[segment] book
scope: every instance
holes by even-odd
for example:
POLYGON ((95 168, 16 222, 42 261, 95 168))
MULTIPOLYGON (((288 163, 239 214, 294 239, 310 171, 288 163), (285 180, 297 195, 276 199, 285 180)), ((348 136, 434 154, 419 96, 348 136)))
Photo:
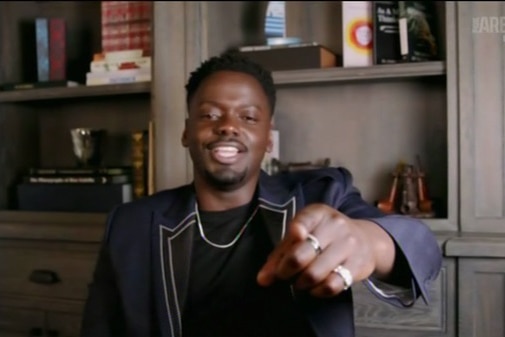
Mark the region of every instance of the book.
POLYGON ((36 42, 37 69, 37 78, 39 82, 49 81, 49 35, 48 18, 35 18, 36 42))
POLYGON ((60 18, 48 18, 49 30, 49 80, 53 81, 64 80, 66 79, 66 67, 67 63, 66 56, 66 24, 64 20, 60 18))
POLYGON ((73 212, 109 212, 115 206, 132 200, 132 185, 128 183, 126 184, 43 184, 21 183, 16 186, 18 206, 19 210, 32 211, 73 212))
POLYGON ((403 61, 411 62, 435 60, 439 58, 439 42, 437 36, 437 22, 435 1, 399 1, 399 20, 400 48, 403 61))
POLYGON ((131 183, 131 175, 106 175, 102 174, 100 175, 31 175, 25 176, 23 180, 25 183, 42 184, 116 184, 131 183))
POLYGON ((337 55, 325 47, 314 41, 309 43, 300 43, 288 45, 273 45, 251 46, 245 46, 238 49, 238 51, 253 61, 272 71, 307 69, 335 67, 339 64, 337 55))
POLYGON ((399 7, 397 1, 372 1, 373 9, 372 8, 373 17, 373 58, 374 64, 382 64, 397 63, 402 60, 402 56, 400 52, 399 18, 399 7))
POLYGON ((79 83, 74 81, 60 80, 62 81, 52 81, 36 82, 28 83, 30 82, 10 83, 0 84, 0 90, 3 91, 19 90, 30 89, 44 88, 65 87, 74 87, 79 86, 79 83))
POLYGON ((101 73, 111 71, 115 71, 127 69, 151 68, 151 57, 141 57, 139 58, 130 60, 114 61, 108 61, 104 60, 96 61, 92 61, 90 65, 90 73, 101 73))
POLYGON ((58 167, 36 168, 29 168, 27 174, 35 176, 60 176, 67 175, 71 176, 84 175, 130 175, 134 169, 130 166, 124 166, 120 167, 117 167, 107 167, 91 168, 69 167, 58 167))
POLYGON ((363 67, 373 65, 373 33, 372 10, 372 2, 368 1, 342 1, 342 14, 343 54, 343 67, 363 67))
POLYGON ((131 133, 131 155, 133 166, 133 194, 134 198, 140 198, 148 194, 149 186, 149 179, 148 175, 149 171, 149 130, 139 130, 131 133))
POLYGON ((146 82, 151 81, 151 68, 140 68, 138 69, 128 69, 96 73, 88 72, 86 75, 86 85, 90 86, 95 85, 116 84, 125 83, 146 82))

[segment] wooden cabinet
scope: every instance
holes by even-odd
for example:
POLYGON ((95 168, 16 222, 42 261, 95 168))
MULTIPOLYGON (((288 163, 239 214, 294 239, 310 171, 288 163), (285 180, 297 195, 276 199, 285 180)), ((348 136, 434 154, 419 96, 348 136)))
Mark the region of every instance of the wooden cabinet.
POLYGON ((371 295, 369 291, 362 284, 353 285, 353 296, 355 304, 355 311, 356 333, 357 337, 392 337, 415 336, 424 337, 457 336, 456 307, 456 295, 455 291, 456 283, 456 264, 454 259, 446 258, 439 276, 432 286, 429 293, 430 299, 429 305, 421 300, 416 303, 410 308, 399 308, 386 303, 371 295))
POLYGON ((505 208, 504 195, 505 185, 504 174, 505 166, 504 155, 504 123, 503 119, 505 106, 503 99, 505 92, 503 64, 505 47, 503 27, 486 27, 486 22, 502 18, 505 13, 505 9, 502 2, 460 2, 458 6, 458 54, 460 89, 459 93, 460 101, 461 181, 461 230, 471 232, 505 233, 505 208))
POLYGON ((505 324, 503 318, 505 314, 505 235, 501 234, 490 235, 486 233, 463 233, 451 239, 446 244, 446 255, 457 259, 458 277, 457 285, 458 297, 458 329, 460 337, 492 337, 505 335, 505 324))
POLYGON ((44 336, 75 337, 79 336, 82 312, 98 254, 99 244, 103 231, 105 219, 101 216, 87 216, 70 222, 70 218, 56 217, 46 214, 39 214, 38 221, 31 219, 27 222, 15 215, 9 216, 3 212, 0 223, 0 304, 0 334, 19 334, 19 336, 44 336))
POLYGON ((505 336, 505 326, 504 317, 505 307, 504 303, 505 295, 505 258, 459 258, 459 281, 458 285, 459 297, 459 325, 460 337, 484 337, 505 336))

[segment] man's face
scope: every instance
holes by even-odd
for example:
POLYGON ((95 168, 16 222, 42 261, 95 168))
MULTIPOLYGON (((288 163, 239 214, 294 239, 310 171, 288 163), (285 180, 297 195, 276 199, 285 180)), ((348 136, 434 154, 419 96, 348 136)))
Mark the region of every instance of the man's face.
POLYGON ((270 151, 272 146, 270 134, 271 126, 271 112, 267 97, 258 81, 250 75, 238 72, 228 71, 220 71, 211 75, 202 82, 189 103, 189 115, 182 138, 182 144, 188 148, 194 164, 195 179, 201 179, 221 190, 231 190, 239 187, 258 176, 262 160, 266 151, 270 151))

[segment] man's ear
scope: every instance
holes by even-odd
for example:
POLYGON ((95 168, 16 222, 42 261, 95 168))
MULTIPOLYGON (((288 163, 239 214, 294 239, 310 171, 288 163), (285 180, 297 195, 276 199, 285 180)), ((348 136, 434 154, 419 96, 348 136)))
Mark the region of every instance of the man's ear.
POLYGON ((185 146, 187 149, 188 145, 188 141, 187 130, 188 119, 186 119, 185 122, 185 127, 182 134, 181 139, 181 144, 182 144, 184 148, 185 146))

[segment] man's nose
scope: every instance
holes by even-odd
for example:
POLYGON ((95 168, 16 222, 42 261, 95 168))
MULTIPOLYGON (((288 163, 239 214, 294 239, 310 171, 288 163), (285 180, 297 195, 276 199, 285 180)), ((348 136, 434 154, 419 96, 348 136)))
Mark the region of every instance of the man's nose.
POLYGON ((219 135, 228 136, 230 135, 237 136, 239 132, 238 129, 237 119, 232 116, 223 116, 220 120, 218 124, 217 122, 216 130, 219 135))

